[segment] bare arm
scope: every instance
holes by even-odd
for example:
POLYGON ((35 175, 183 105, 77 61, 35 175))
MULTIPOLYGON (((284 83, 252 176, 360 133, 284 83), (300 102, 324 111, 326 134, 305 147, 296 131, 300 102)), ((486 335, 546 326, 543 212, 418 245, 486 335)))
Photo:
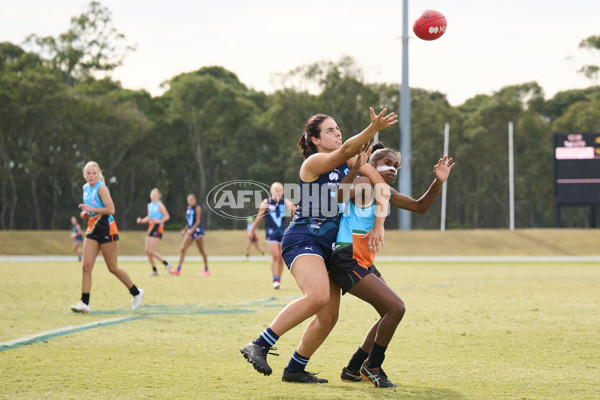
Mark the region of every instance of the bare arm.
POLYGON ((447 156, 443 156, 434 167, 433 171, 436 179, 434 180, 427 191, 417 200, 400 193, 393 189, 390 204, 395 207, 405 209, 420 214, 426 213, 435 201, 440 192, 444 182, 448 179, 450 172, 454 166, 453 160, 447 156))
POLYGON ((144 224, 148 223, 149 219, 149 204, 147 207, 147 215, 144 217, 138 217, 136 221, 139 224, 144 224))
POLYGON ((290 211, 290 215, 292 215, 295 213, 296 209, 296 205, 291 202, 290 200, 286 199, 284 201, 286 206, 290 211))
POLYGON ((384 180, 379 173, 369 164, 365 164, 359 171, 360 174, 367 177, 374 186, 375 202, 376 202, 375 213, 375 220, 374 227, 364 236, 369 237, 369 246, 373 248, 375 252, 379 252, 379 244, 384 248, 384 224, 387 213, 389 203, 390 189, 389 185, 384 180))
POLYGON ((194 225, 189 230, 193 232, 200 224, 201 222, 201 207, 197 204, 194 206, 196 210, 195 217, 195 221, 194 225))
POLYGON ((163 216, 162 219, 158 220, 159 223, 163 223, 168 221, 169 219, 170 221, 170 215, 167 210, 163 203, 161 201, 161 204, 159 206, 159 210, 163 216))
POLYGON ((251 229, 248 233, 248 237, 252 238, 254 235, 258 226, 263 219, 266 213, 268 204, 268 200, 266 199, 261 202, 261 203, 258 214, 253 224, 251 229))

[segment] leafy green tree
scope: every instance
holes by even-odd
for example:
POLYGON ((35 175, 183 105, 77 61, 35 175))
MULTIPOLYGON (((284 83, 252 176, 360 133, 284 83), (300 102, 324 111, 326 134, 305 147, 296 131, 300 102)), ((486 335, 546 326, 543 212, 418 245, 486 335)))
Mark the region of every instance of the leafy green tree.
POLYGON ((126 54, 136 48, 126 43, 125 36, 114 27, 111 18, 111 12, 97 1, 92 1, 80 16, 71 18, 71 25, 68 31, 56 37, 40 37, 34 34, 30 35, 25 41, 24 45, 32 51, 42 57, 48 67, 62 72, 66 83, 73 87, 77 82, 96 73, 109 72, 121 65, 126 54))
MULTIPOLYGON (((591 36, 584 39, 580 42, 579 47, 584 48, 591 50, 600 50, 600 36, 591 36)), ((596 65, 585 65, 577 72, 583 73, 587 78, 597 80, 598 76, 598 72, 600 71, 600 66, 596 65)))
POLYGON ((552 121, 564 114, 569 107, 576 102, 589 100, 591 95, 592 96, 599 91, 599 86, 589 87, 590 88, 568 90, 559 92, 554 95, 554 97, 546 101, 545 102, 540 112, 544 117, 548 117, 552 121))
MULTIPOLYGON (((256 147, 253 138, 259 130, 257 123, 260 112, 261 97, 246 88, 233 73, 219 67, 206 67, 195 72, 178 75, 170 81, 170 87, 164 96, 169 99, 169 115, 173 124, 181 130, 182 143, 192 156, 193 164, 189 165, 187 173, 191 178, 186 184, 187 190, 195 193, 201 205, 205 205, 204 199, 211 188, 220 183, 242 178, 239 171, 245 171, 253 160, 256 147), (190 169, 191 165, 195 165, 197 169, 190 169)), ((207 227, 211 224, 211 214, 207 207, 203 207, 203 217, 207 227)))
POLYGON ((48 172, 49 163, 43 162, 56 147, 56 143, 51 144, 52 140, 69 120, 68 110, 70 101, 66 86, 57 74, 50 70, 39 68, 27 69, 19 73, 4 74, 0 77, 5 105, 1 121, 3 141, 9 145, 8 152, 2 151, 3 166, 8 168, 9 174, 13 174, 10 180, 17 179, 22 183, 16 185, 16 191, 13 195, 13 204, 18 201, 19 209, 26 203, 27 214, 21 214, 24 220, 14 220, 15 210, 10 210, 9 214, 14 215, 10 219, 9 226, 15 223, 39 229, 44 227, 42 215, 53 215, 43 212, 43 181, 53 175, 48 172))

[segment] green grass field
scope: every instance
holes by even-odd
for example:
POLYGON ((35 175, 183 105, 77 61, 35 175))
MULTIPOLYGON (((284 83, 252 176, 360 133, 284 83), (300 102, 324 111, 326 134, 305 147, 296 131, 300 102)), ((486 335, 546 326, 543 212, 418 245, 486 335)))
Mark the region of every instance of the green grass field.
POLYGON ((243 358, 238 349, 257 336, 287 303, 301 294, 288 272, 284 273, 281 292, 271 289, 268 262, 213 262, 210 277, 198 277, 200 262, 186 263, 182 276, 145 277, 149 268, 145 262, 120 262, 138 286, 146 290, 143 306, 136 312, 129 311, 131 297, 118 280, 109 274, 101 259, 95 266, 90 315, 76 315, 68 309, 80 295, 80 263, 30 262, 0 263, 0 343, 68 326, 68 334, 51 333, 40 342, 2 347, 0 353, 0 398, 17 399, 377 399, 599 399, 600 387, 600 266, 593 262, 515 262, 511 263, 385 262, 377 264, 389 283, 405 301, 408 310, 388 350, 384 368, 398 389, 377 389, 366 383, 343 383, 338 374, 377 317, 373 309, 349 295, 343 297, 339 323, 306 368, 330 380, 326 385, 282 384, 281 374, 307 322, 283 336, 277 344, 281 357, 268 356, 275 373, 268 377, 258 374, 243 358), (131 317, 116 324, 75 331, 82 324, 131 317))

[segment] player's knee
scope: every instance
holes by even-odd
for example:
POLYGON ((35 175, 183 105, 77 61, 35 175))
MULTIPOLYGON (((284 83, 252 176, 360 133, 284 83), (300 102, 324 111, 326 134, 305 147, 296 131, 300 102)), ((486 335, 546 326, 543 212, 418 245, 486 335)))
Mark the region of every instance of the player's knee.
POLYGON ((306 296, 309 301, 309 306, 313 314, 315 314, 323 308, 329 301, 329 292, 320 292, 316 291, 312 293, 310 293, 306 296))
POLYGON ((388 309, 388 313, 393 319, 398 321, 399 322, 401 321, 405 313, 406 309, 404 302, 399 298, 397 298, 394 302, 393 301, 388 309))
POLYGON ((109 272, 116 275, 119 269, 118 265, 107 265, 109 272))
POLYGON ((339 312, 335 312, 329 313, 325 316, 321 315, 319 317, 319 321, 322 326, 330 331, 334 328, 338 320, 339 316, 339 312))

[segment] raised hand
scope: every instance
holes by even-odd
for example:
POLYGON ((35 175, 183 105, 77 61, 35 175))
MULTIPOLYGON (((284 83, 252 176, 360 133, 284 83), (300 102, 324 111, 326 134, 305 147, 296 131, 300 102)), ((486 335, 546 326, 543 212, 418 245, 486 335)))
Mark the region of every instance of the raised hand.
POLYGON ((452 158, 447 155, 438 161, 437 165, 434 165, 433 172, 435 176, 439 181, 444 182, 448 179, 450 172, 455 165, 452 158))
POLYGON ((375 114, 374 108, 370 107, 371 119, 371 126, 378 131, 382 130, 397 123, 398 122, 398 118, 397 114, 393 113, 393 112, 387 115, 385 115, 387 108, 384 108, 379 114, 375 114))

